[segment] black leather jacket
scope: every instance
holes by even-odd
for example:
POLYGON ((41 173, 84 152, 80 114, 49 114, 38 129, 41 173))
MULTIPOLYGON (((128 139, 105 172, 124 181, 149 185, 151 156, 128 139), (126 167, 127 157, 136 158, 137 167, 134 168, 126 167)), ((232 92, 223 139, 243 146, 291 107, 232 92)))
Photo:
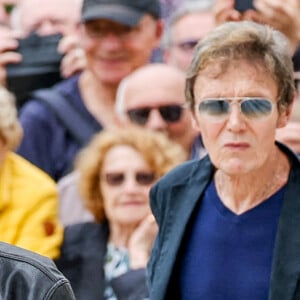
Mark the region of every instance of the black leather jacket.
POLYGON ((0 299, 5 300, 75 300, 75 297, 68 281, 57 269, 54 264, 50 259, 14 246, 0 242, 0 299))

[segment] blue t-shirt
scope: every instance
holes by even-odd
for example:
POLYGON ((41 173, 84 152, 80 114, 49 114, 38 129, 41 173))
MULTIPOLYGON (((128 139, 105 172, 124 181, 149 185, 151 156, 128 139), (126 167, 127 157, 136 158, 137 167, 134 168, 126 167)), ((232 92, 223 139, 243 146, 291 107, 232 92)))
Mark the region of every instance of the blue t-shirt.
POLYGON ((283 200, 284 188, 281 189, 270 198, 242 214, 237 215, 224 206, 217 194, 213 180, 206 190, 203 199, 195 216, 195 220, 188 235, 180 264, 179 277, 181 300, 218 300, 254 300, 264 300, 268 299, 272 259, 279 217, 283 200))

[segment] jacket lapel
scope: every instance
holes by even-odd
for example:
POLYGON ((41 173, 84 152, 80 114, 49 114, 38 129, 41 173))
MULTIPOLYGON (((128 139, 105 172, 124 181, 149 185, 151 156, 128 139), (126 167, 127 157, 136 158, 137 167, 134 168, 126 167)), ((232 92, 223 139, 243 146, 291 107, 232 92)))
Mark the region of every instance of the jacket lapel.
POLYGON ((292 168, 286 190, 280 218, 274 251, 269 298, 271 300, 293 299, 300 273, 300 191, 300 174, 299 161, 294 157, 290 157, 292 164, 292 168))
POLYGON ((160 253, 158 258, 157 265, 161 271, 159 271, 160 275, 156 276, 157 282, 152 285, 157 287, 157 300, 160 296, 164 295, 167 288, 166 282, 169 282, 180 246, 182 242, 186 228, 193 212, 205 188, 211 177, 213 169, 209 159, 206 159, 204 164, 195 164, 194 167, 201 171, 196 173, 192 172, 190 177, 181 184, 175 185, 168 190, 169 194, 167 195, 170 204, 167 209, 168 211, 166 223, 164 227, 165 229, 160 253), (170 249, 169 245, 173 245, 170 249))

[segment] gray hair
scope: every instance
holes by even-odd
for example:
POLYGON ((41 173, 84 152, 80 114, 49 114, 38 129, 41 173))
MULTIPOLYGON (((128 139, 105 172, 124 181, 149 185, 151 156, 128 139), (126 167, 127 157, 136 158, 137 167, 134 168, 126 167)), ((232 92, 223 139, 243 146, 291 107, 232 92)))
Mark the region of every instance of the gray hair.
POLYGON ((194 93, 194 87, 196 79, 203 70, 210 65, 217 64, 220 68, 219 74, 225 73, 232 60, 247 60, 255 67, 264 69, 276 81, 278 88, 278 109, 289 107, 293 100, 295 91, 293 73, 293 66, 289 50, 289 45, 285 36, 280 32, 268 26, 248 21, 242 21, 240 22, 228 22, 221 25, 216 28, 200 41, 196 47, 192 61, 187 72, 185 93, 188 104, 193 110, 195 104, 194 93))
POLYGON ((124 80, 123 78, 118 86, 118 87, 115 99, 115 111, 118 117, 121 121, 124 121, 126 117, 125 108, 125 89, 126 89, 129 78, 125 77, 124 80))
POLYGON ((214 2, 214 0, 187 0, 182 2, 170 16, 169 20, 166 25, 165 27, 163 36, 161 42, 161 47, 164 49, 171 47, 173 42, 172 39, 172 32, 174 24, 175 24, 182 18, 187 15, 192 14, 212 11, 214 2))
POLYGON ((12 150, 16 149, 20 142, 23 136, 23 131, 18 119, 17 114, 17 110, 15 104, 15 98, 12 93, 11 93, 6 89, 4 87, 0 87, 0 136, 4 142, 4 145, 8 148, 6 149, 12 150))

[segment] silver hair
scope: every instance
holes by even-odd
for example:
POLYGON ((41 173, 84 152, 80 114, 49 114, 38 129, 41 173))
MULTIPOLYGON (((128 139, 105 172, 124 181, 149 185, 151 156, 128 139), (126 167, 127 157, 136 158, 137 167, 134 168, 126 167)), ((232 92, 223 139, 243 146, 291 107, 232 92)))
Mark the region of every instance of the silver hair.
POLYGON ((175 24, 182 18, 187 15, 197 13, 208 12, 212 11, 214 4, 214 0, 188 0, 181 2, 174 12, 171 14, 169 19, 167 23, 166 24, 161 42, 161 47, 164 49, 168 48, 172 46, 172 32, 174 24, 175 24))
POLYGON ((293 66, 289 50, 289 46, 287 38, 280 32, 274 29, 269 26, 249 21, 243 21, 239 22, 227 22, 217 27, 197 44, 192 61, 187 71, 186 84, 185 90, 187 102, 192 109, 195 103, 194 90, 194 85, 196 80, 200 73, 210 65, 218 65, 220 74, 225 73, 233 60, 245 60, 251 63, 255 67, 263 68, 276 82, 278 87, 278 108, 287 107, 293 102, 295 88, 294 83, 293 66))
POLYGON ((125 109, 125 90, 127 86, 128 80, 128 78, 127 77, 122 80, 121 81, 118 87, 115 99, 115 111, 118 117, 121 121, 125 121, 126 116, 125 109))

